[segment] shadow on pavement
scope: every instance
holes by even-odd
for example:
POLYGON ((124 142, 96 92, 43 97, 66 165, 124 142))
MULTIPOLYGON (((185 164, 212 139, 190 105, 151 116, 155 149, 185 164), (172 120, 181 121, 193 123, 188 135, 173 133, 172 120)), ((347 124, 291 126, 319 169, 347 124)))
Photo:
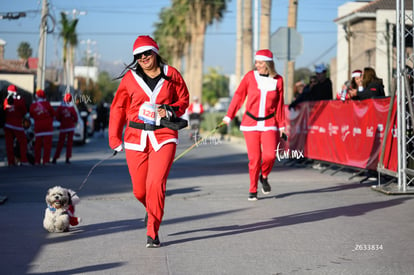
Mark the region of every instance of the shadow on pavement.
MULTIPOLYGON (((102 271, 119 267, 126 264, 127 263, 119 262, 113 262, 115 263, 110 263, 93 265, 84 267, 76 268, 68 270, 55 271, 51 272, 42 272, 41 274, 43 275, 52 274, 69 275, 76 274, 82 274, 92 272, 102 271)), ((29 275, 40 274, 40 273, 25 273, 29 275)))
POLYGON ((342 216, 349 216, 347 217, 359 216, 371 211, 394 206, 401 204, 407 200, 412 198, 399 198, 387 201, 366 203, 364 203, 347 206, 331 208, 294 214, 280 217, 275 217, 268 221, 259 222, 242 225, 234 225, 214 227, 204 228, 193 230, 177 232, 169 235, 172 236, 185 235, 198 232, 219 232, 217 233, 210 234, 203 236, 184 238, 173 241, 168 241, 163 243, 164 246, 194 241, 227 236, 269 229, 273 228, 320 221, 335 218, 342 216))

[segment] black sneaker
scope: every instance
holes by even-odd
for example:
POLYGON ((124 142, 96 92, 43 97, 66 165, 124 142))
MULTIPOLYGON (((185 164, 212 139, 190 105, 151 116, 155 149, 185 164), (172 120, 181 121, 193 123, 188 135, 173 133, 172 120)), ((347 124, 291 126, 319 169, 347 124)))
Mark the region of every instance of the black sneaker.
POLYGON ((271 190, 271 186, 269 184, 267 180, 267 178, 263 178, 261 174, 259 179, 262 184, 262 193, 265 194, 269 194, 271 190))
POLYGON ((147 236, 147 242, 146 247, 149 248, 156 248, 160 247, 161 244, 160 243, 158 236, 155 237, 155 239, 153 239, 149 236, 147 236))
POLYGON ((258 200, 257 196, 257 192, 255 193, 249 193, 249 195, 248 200, 251 201, 257 201, 258 200))

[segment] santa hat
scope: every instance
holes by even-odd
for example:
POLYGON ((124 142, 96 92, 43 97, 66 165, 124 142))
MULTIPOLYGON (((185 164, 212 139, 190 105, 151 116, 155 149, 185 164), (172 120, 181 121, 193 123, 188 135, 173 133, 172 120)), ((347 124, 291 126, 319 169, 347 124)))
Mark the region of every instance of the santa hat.
POLYGON ((16 93, 17 91, 16 86, 14 85, 9 85, 7 91, 10 93, 16 93))
POLYGON ((273 59, 273 55, 271 51, 266 49, 262 50, 258 50, 255 55, 255 60, 258 61, 272 61, 273 59))
POLYGON ((64 102, 68 103, 72 101, 72 97, 71 94, 67 93, 66 95, 65 93, 64 99, 63 97, 64 102))
POLYGON ((362 71, 360 70, 354 70, 351 75, 352 78, 356 77, 360 77, 362 75, 362 71))
POLYGON ((134 55, 145 52, 145 51, 150 50, 151 50, 158 54, 159 50, 159 48, 156 42, 149 36, 138 36, 138 37, 135 41, 133 47, 133 55, 134 55))
POLYGON ((39 89, 38 91, 37 89, 36 96, 40 98, 45 98, 45 93, 42 89, 39 89))

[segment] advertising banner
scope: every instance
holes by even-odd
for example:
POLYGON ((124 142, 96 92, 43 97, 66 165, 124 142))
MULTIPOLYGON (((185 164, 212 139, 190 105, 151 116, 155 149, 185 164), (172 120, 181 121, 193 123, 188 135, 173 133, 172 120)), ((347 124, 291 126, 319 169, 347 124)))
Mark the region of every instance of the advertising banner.
POLYGON ((305 157, 312 159, 365 169, 376 170, 378 163, 384 134, 388 135, 384 158, 385 168, 396 171, 397 167, 397 140, 395 118, 388 133, 385 133, 386 123, 391 98, 382 98, 380 99, 369 99, 361 101, 347 101, 343 102, 338 100, 327 101, 305 102, 298 105, 295 110, 290 110, 286 107, 286 116, 288 120, 289 150, 302 151, 305 157))

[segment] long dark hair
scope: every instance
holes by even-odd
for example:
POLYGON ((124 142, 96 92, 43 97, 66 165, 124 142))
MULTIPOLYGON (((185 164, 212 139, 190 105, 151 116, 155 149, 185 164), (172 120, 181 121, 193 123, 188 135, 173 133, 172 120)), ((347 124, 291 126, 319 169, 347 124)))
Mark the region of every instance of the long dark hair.
MULTIPOLYGON (((128 72, 126 71, 132 70, 136 72, 139 76, 145 80, 147 80, 148 77, 144 72, 141 66, 139 65, 138 60, 137 53, 134 57, 133 61, 129 64, 125 66, 125 67, 121 73, 118 77, 114 78, 114 80, 120 79, 128 72)), ((161 77, 165 79, 166 80, 170 80, 171 78, 165 74, 163 69, 167 64, 163 58, 158 54, 154 52, 156 56, 156 62, 158 66, 159 68, 160 66, 161 77)))

